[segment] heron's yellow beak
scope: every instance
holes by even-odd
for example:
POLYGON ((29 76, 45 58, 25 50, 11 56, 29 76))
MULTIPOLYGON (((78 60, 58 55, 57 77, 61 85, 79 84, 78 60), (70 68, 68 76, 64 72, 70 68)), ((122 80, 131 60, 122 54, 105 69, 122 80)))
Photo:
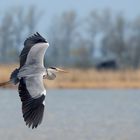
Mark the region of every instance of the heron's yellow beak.
POLYGON ((68 73, 68 71, 62 70, 64 69, 56 68, 57 72, 68 73))

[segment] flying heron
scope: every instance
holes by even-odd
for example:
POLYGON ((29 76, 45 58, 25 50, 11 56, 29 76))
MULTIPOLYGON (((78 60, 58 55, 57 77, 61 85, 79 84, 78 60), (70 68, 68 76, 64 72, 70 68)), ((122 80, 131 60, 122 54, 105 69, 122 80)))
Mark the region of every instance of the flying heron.
POLYGON ((43 116, 45 104, 45 100, 46 92, 43 82, 43 79, 47 79, 52 80, 56 78, 56 73, 59 72, 67 72, 62 69, 54 67, 50 67, 46 69, 44 65, 44 56, 46 51, 49 46, 49 44, 46 40, 46 39, 41 36, 37 31, 35 34, 27 38, 24 43, 24 47, 20 55, 20 64, 19 68, 17 68, 11 73, 10 80, 7 82, 1 83, 0 86, 3 86, 9 84, 15 84, 15 85, 19 83, 18 88, 19 95, 22 103, 22 109, 23 117, 25 122, 28 127, 37 128, 38 125, 41 124, 43 116))

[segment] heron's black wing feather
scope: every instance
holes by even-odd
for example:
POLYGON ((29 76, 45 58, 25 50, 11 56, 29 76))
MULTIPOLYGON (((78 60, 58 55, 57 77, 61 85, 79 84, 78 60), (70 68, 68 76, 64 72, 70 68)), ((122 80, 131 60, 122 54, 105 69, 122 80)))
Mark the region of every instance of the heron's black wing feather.
POLYGON ((36 98, 32 98, 26 87, 25 79, 23 78, 21 78, 20 81, 19 88, 18 86, 19 93, 20 99, 21 97, 22 105, 22 109, 24 120, 29 127, 31 126, 32 128, 36 128, 42 121, 43 116, 44 112, 44 106, 43 102, 45 98, 45 96, 43 95, 39 96, 41 97, 36 98))
POLYGON ((37 43, 44 43, 42 42, 47 43, 47 42, 37 31, 37 33, 27 38, 24 42, 24 47, 22 51, 21 50, 20 59, 20 67, 21 67, 25 64, 27 56, 31 48, 37 43))

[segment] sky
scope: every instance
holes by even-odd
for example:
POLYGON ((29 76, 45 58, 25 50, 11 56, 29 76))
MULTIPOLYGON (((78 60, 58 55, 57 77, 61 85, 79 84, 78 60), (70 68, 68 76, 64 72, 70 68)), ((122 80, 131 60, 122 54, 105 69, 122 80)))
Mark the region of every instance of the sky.
MULTIPOLYGON (((87 15, 92 10, 99 10, 99 11, 107 8, 111 9, 114 13, 123 12, 123 13, 128 19, 132 19, 139 15, 140 15, 140 7, 139 9, 140 4, 140 0, 0 0, 0 13, 12 6, 23 6, 24 8, 28 8, 29 6, 34 5, 36 6, 38 11, 43 11, 44 14, 42 19, 46 21, 48 21, 48 25, 46 25, 47 27, 54 16, 55 15, 61 14, 62 12, 70 10, 75 10, 77 13, 79 17, 83 17, 87 15)), ((42 22, 41 24, 43 24, 43 21, 42 22)))
POLYGON ((21 0, 0 0, 1 1, 0 8, 2 9, 6 9, 4 8, 12 6, 17 5, 15 6, 21 5, 25 7, 27 7, 31 5, 35 5, 39 8, 37 9, 42 9, 46 11, 49 14, 47 15, 52 15, 58 13, 60 13, 67 10, 72 9, 76 10, 79 14, 83 15, 87 14, 90 10, 94 9, 98 9, 101 10, 105 8, 109 8, 114 10, 115 11, 123 11, 127 16, 131 18, 137 16, 135 15, 140 14, 140 7, 139 9, 140 1, 138 0, 23 0, 25 1, 21 0))

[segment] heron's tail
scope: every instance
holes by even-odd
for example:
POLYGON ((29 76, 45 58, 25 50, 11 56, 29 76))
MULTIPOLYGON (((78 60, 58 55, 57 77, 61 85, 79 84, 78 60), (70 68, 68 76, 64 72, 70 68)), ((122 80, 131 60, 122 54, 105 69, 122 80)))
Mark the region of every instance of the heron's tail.
POLYGON ((12 81, 10 79, 9 81, 1 83, 0 82, 0 87, 5 86, 12 83, 12 81))

